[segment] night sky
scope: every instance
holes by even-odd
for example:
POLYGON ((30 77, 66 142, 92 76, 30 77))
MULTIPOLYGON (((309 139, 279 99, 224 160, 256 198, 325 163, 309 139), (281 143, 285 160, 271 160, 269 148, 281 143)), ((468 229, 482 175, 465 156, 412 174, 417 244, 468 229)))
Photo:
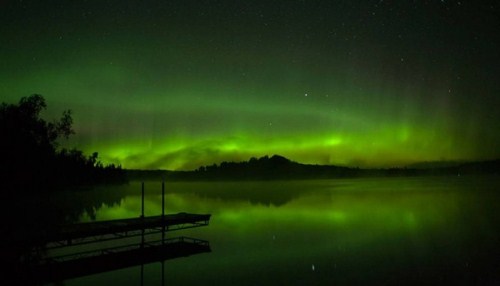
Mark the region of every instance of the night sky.
POLYGON ((448 0, 416 1, 333 1, 129 1, 16 1, 2 0, 0 5, 0 97, 2 102, 16 103, 21 97, 37 93, 44 95, 48 105, 44 118, 58 118, 65 108, 73 111, 75 135, 61 145, 81 149, 87 153, 98 151, 104 163, 117 163, 126 168, 194 169, 199 166, 226 161, 240 161, 269 154, 279 154, 298 162, 367 167, 400 166, 422 161, 494 159, 500 157, 500 5, 496 1, 448 0))

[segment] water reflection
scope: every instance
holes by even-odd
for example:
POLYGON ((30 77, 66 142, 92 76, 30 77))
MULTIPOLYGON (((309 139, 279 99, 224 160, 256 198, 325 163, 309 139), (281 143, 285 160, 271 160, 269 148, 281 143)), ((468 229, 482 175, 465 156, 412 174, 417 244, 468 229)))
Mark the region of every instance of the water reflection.
MULTIPOLYGON (((64 280, 127 268, 140 265, 143 270, 145 264, 156 262, 160 262, 163 264, 167 260, 194 255, 211 251, 210 246, 208 241, 185 237, 177 237, 168 239, 152 241, 137 243, 94 249, 60 255, 50 255, 50 257, 31 265, 29 272, 34 282, 41 283, 55 282, 59 283, 64 280)), ((114 242, 120 244, 115 238, 114 242)), ((145 279, 142 274, 141 280, 145 279)), ((68 246, 63 250, 67 251, 68 246)))
MULTIPOLYGON (((491 284, 498 281, 500 222, 496 209, 499 201, 499 180, 494 178, 411 178, 340 180, 329 181, 217 183, 167 183, 166 209, 168 213, 185 212, 213 214, 210 228, 188 230, 185 235, 209 239, 214 251, 213 255, 169 262, 166 271, 169 283, 176 285, 197 285, 202 281, 206 284, 228 285, 283 284, 289 285, 362 284, 380 285, 423 284, 491 284)), ((128 192, 119 205, 101 208, 95 213, 96 220, 129 217, 140 212, 140 197, 128 192)), ((161 211, 160 183, 148 183, 147 189, 146 214, 156 214, 161 211)), ((83 215, 81 220, 90 220, 91 216, 83 215)))

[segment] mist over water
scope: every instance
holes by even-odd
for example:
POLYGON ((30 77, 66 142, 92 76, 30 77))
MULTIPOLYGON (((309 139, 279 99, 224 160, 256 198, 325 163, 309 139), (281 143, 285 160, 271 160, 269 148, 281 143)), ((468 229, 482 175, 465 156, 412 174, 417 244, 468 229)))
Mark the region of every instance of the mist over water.
MULTIPOLYGON (((169 232, 167 236, 192 236, 210 241, 212 252, 168 261, 164 265, 166 284, 173 285, 308 285, 356 284, 385 285, 412 285, 452 283, 462 285, 480 284, 491 285, 499 281, 500 229, 500 217, 495 210, 500 198, 498 177, 440 177, 436 178, 383 178, 307 181, 180 183, 166 183, 166 212, 212 213, 212 220, 208 227, 169 232)), ((98 209, 94 216, 99 220, 140 216, 140 182, 133 182, 122 190, 125 194, 120 203, 98 209)), ((127 285, 140 285, 140 266, 123 270, 66 281, 66 285, 84 285, 90 282, 105 285, 113 281, 127 285)), ((161 214, 161 184, 157 182, 146 182, 146 215, 161 214)), ((160 285, 161 263, 145 265, 144 285, 160 285)), ((82 215, 81 221, 89 220, 88 215, 82 215)))

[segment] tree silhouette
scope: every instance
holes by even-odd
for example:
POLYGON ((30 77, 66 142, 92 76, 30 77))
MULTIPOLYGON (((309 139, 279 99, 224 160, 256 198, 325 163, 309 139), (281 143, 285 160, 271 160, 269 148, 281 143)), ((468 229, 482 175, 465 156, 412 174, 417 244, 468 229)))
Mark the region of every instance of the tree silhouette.
POLYGON ((45 100, 41 95, 35 94, 28 97, 21 98, 18 104, 1 103, 0 108, 0 133, 3 137, 0 141, 0 172, 2 189, 27 192, 45 190, 66 185, 95 183, 106 179, 106 175, 119 176, 118 168, 113 165, 105 167, 97 160, 97 152, 86 158, 80 150, 58 150, 58 139, 67 138, 74 133, 72 126, 73 121, 70 110, 65 110, 59 120, 48 122, 41 117, 41 112, 47 108, 45 100))

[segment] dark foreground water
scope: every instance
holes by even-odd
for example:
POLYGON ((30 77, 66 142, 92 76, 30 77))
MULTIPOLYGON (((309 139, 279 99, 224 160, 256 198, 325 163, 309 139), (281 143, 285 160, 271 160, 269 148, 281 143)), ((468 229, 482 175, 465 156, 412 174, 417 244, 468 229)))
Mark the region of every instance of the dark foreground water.
MULTIPOLYGON (((65 281, 63 285, 162 285, 162 272, 166 285, 446 285, 500 285, 500 179, 496 177, 442 177, 438 178, 380 178, 312 181, 186 183, 166 183, 166 212, 212 213, 211 226, 172 232, 167 236, 190 236, 210 241, 212 252, 166 261, 164 265, 155 263, 145 265, 141 276, 141 266, 65 281)), ((95 219, 104 220, 139 216, 141 207, 139 182, 111 191, 120 193, 121 198, 113 204, 104 204, 96 209, 95 219)), ((146 215, 161 214, 161 185, 157 182, 146 182, 146 215)), ((89 215, 82 215, 81 221, 91 220, 89 215)))

